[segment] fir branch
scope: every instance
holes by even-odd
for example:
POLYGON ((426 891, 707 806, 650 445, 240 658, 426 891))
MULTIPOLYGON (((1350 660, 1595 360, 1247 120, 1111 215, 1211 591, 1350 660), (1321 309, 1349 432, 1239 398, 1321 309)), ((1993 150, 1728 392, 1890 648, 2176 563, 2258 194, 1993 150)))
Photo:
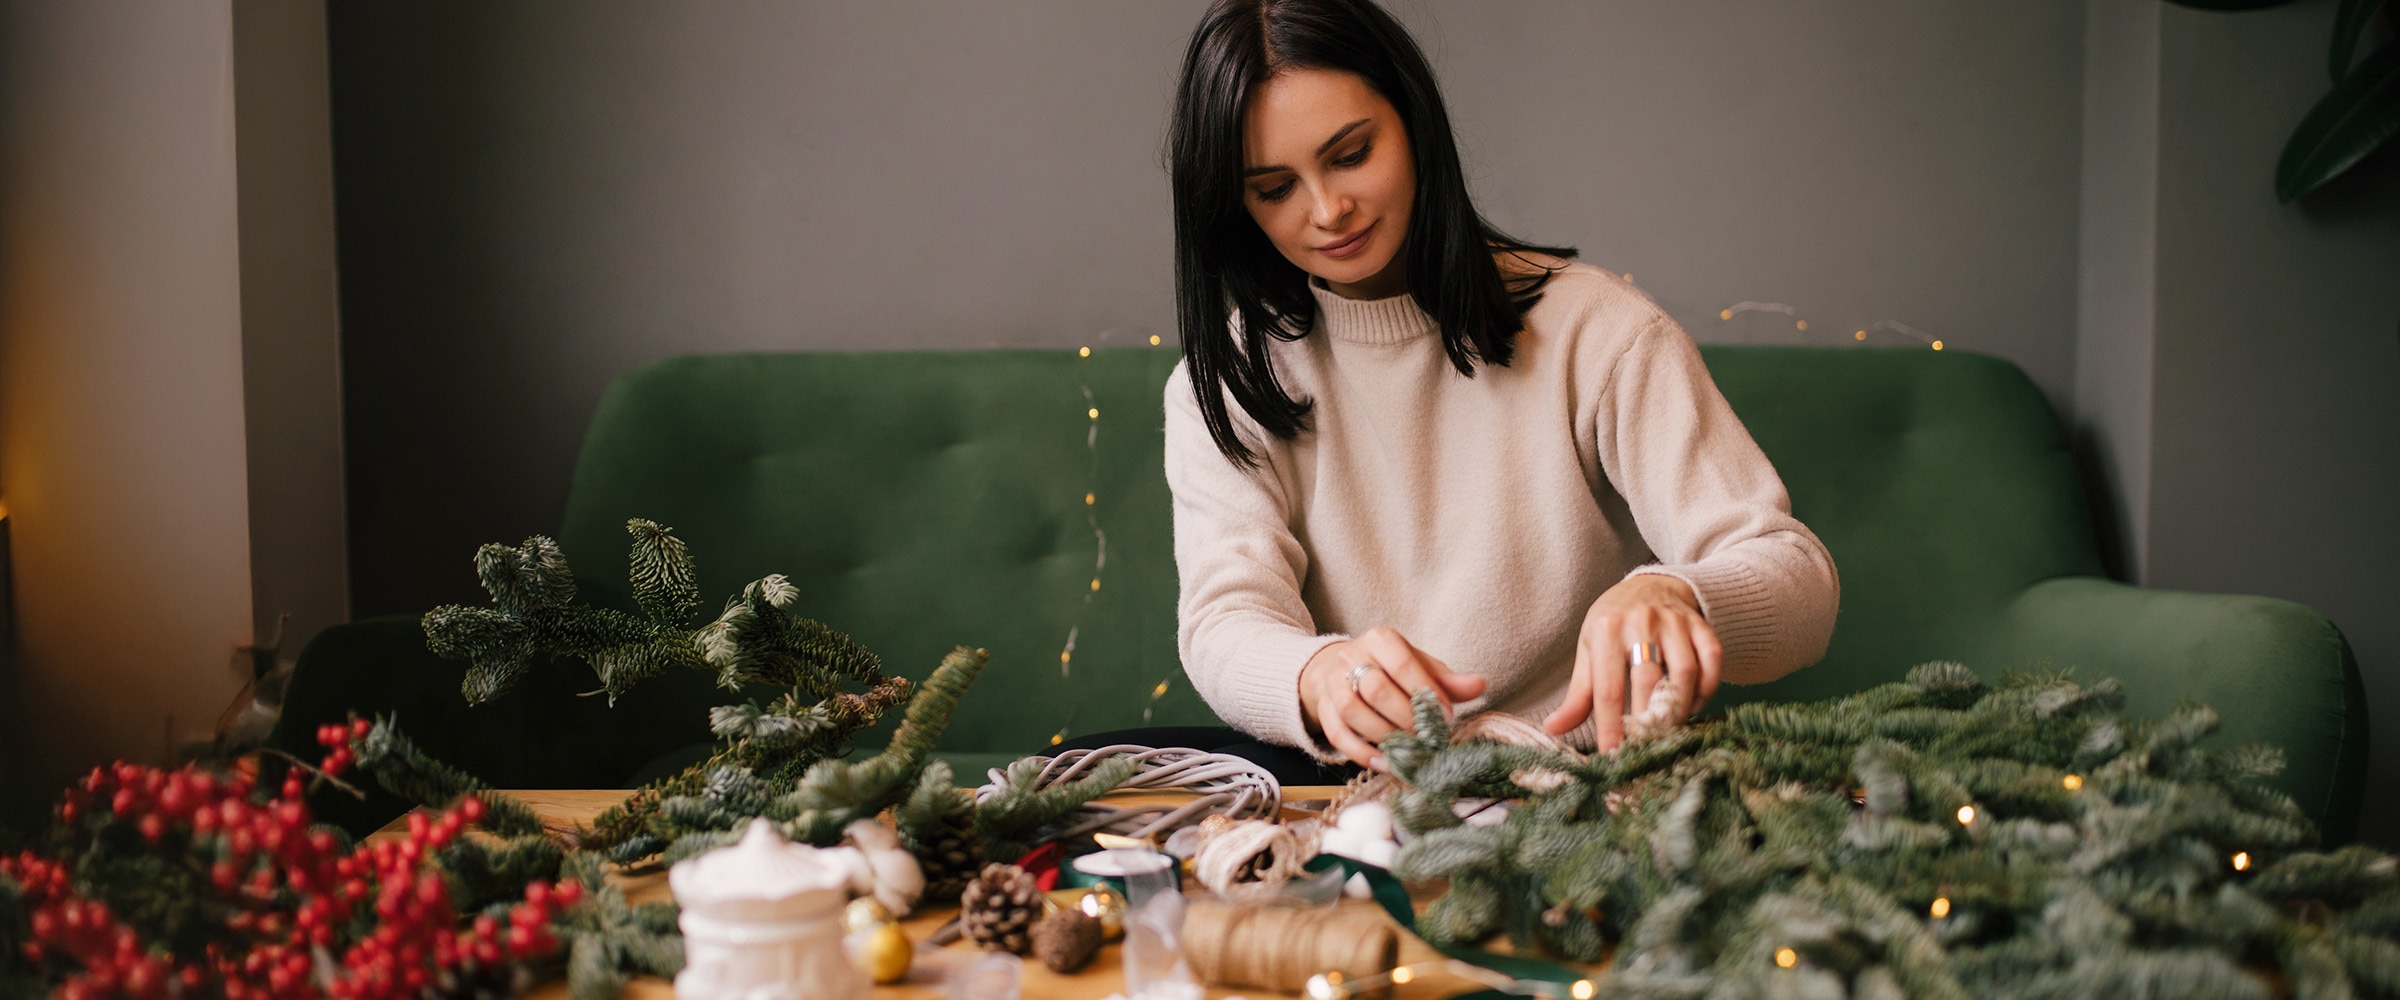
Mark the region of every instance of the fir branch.
POLYGON ((1096 765, 1075 781, 1046 788, 1036 785, 1044 765, 1039 758, 1025 758, 1010 765, 998 792, 976 804, 972 827, 975 836, 984 844, 986 856, 996 860, 1017 858, 1039 841, 1038 830, 1123 784, 1137 772, 1137 765, 1131 760, 1113 757, 1096 765))
POLYGON ((629 573, 635 602, 652 623, 666 627, 683 626, 697 611, 701 598, 696 584, 694 562, 684 542, 672 534, 672 529, 643 518, 632 518, 627 521, 627 531, 633 538, 629 573))
POLYGON ((358 766, 373 776, 379 785, 391 793, 422 806, 443 808, 469 794, 477 796, 486 808, 478 827, 508 838, 542 833, 543 827, 536 813, 519 799, 493 791, 484 783, 426 755, 400 731, 393 715, 378 718, 366 736, 354 742, 358 766))

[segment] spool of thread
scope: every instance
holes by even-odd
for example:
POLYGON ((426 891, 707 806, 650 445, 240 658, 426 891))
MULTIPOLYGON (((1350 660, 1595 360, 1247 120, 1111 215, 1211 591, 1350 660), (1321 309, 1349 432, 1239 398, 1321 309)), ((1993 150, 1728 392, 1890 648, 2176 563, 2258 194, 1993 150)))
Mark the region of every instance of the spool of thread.
MULTIPOLYGON (((1205 982, 1222 987, 1269 989, 1293 994, 1302 991, 1311 976, 1333 970, 1352 980, 1385 972, 1397 965, 1398 937, 1387 916, 1370 906, 1311 908, 1194 899, 1189 902, 1182 938, 1194 974, 1205 982)), ((1360 993, 1371 1000, 1387 995, 1388 987, 1360 993)))

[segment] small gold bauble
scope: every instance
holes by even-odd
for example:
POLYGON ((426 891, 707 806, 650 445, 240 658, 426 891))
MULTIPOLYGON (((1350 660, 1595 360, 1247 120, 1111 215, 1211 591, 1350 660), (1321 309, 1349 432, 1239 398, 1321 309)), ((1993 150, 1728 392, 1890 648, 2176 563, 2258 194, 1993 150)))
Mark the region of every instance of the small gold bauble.
POLYGON ((1104 882, 1091 887, 1077 900, 1077 909, 1099 921, 1104 941, 1115 942, 1123 937, 1123 919, 1126 908, 1126 899, 1112 886, 1104 882))
POLYGON ((844 910, 842 924, 846 934, 859 934, 894 921, 894 916, 883 904, 871 897, 861 897, 850 902, 844 910))
POLYGON ((869 931, 857 947, 853 957, 856 964, 875 984, 886 985, 900 982, 907 978, 913 955, 913 945, 897 923, 885 923, 869 931))

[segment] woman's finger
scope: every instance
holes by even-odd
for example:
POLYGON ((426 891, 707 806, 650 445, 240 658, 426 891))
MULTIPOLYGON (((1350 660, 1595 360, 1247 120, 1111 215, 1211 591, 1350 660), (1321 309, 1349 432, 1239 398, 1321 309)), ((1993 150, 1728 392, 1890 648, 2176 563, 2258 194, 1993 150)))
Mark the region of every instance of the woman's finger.
MULTIPOLYGON (((1440 661, 1417 649, 1396 631, 1388 628, 1376 628, 1369 630, 1354 641, 1372 656, 1397 683, 1404 694, 1419 688, 1431 688, 1447 710, 1452 705, 1447 691, 1432 682, 1431 671, 1448 669, 1440 661)), ((1407 719, 1410 714, 1404 712, 1402 718, 1407 719)))
POLYGON ((1381 759, 1373 745, 1360 737, 1346 724, 1344 712, 1327 712, 1319 721, 1330 745, 1352 762, 1360 766, 1379 770, 1381 759))
POLYGON ((1682 622, 1671 620, 1662 624, 1660 644, 1665 656, 1665 685, 1660 692, 1672 691, 1676 706, 1682 706, 1676 717, 1666 720, 1672 724, 1682 724, 1694 709, 1699 693, 1699 660, 1687 628, 1682 622))
MULTIPOLYGON (((1394 676, 1392 669, 1370 663, 1367 669, 1359 672, 1358 692, 1362 701, 1392 728, 1413 729, 1414 721, 1413 708, 1409 699, 1409 690, 1394 676)), ((1403 668, 1422 674, 1421 668, 1403 668)))
POLYGON ((1602 752, 1615 749, 1622 740, 1627 703, 1627 650, 1616 629, 1599 629, 1589 636, 1591 645, 1592 707, 1596 748, 1602 752))
POLYGON ((1626 665, 1628 681, 1626 714, 1639 715, 1648 709, 1654 690, 1666 667, 1662 657, 1664 638, 1656 614, 1637 612, 1629 615, 1621 631, 1628 654, 1626 665))
POLYGON ((1563 735, 1579 725, 1589 716, 1593 702, 1590 664, 1587 645, 1579 641, 1569 686, 1563 701, 1544 721, 1544 729, 1553 735, 1563 735))
POLYGON ((1695 716, 1712 700, 1719 687, 1722 677, 1722 647, 1712 627, 1703 619, 1695 619, 1690 629, 1690 637, 1699 665, 1699 693, 1690 710, 1695 716))
POLYGON ((1397 728, 1371 706, 1359 699, 1351 699, 1341 712, 1341 718, 1346 727, 1363 742, 1372 745, 1397 728))

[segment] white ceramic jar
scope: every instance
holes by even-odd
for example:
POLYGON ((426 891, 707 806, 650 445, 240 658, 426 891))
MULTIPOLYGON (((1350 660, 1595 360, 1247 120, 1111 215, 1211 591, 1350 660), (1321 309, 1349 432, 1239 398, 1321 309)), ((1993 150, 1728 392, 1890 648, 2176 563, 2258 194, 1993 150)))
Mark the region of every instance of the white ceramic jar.
POLYGON ((686 965, 674 980, 678 1000, 854 1000, 866 996, 869 983, 844 953, 841 920, 855 866, 845 853, 787 842, 766 819, 754 819, 739 842, 674 865, 668 882, 681 911, 679 922, 685 939, 686 965))

